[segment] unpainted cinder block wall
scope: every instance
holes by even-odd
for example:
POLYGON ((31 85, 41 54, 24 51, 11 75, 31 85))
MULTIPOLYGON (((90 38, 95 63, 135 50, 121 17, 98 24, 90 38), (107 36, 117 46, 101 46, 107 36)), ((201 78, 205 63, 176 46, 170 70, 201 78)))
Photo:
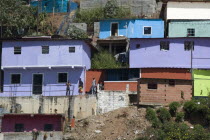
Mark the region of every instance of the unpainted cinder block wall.
POLYGON ((171 86, 167 83, 169 83, 169 80, 159 79, 141 79, 140 90, 140 102, 145 103, 169 103, 174 101, 178 101, 189 100, 192 98, 192 85, 190 80, 175 80, 175 86, 171 86), (151 83, 149 82, 156 83, 157 83, 157 89, 148 89, 148 83, 151 83), (183 98, 182 96, 183 93, 183 98))

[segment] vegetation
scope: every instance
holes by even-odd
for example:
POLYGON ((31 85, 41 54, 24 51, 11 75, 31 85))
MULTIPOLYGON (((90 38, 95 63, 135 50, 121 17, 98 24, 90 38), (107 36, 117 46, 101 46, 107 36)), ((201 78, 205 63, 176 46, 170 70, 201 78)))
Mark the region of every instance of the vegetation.
POLYGON ((121 66, 121 64, 117 62, 116 61, 114 57, 107 51, 103 51, 96 53, 92 59, 92 63, 91 61, 92 67, 94 69, 101 69, 116 68, 120 68, 121 66))
POLYGON ((147 129, 145 135, 144 134, 145 137, 138 138, 135 140, 199 140, 197 139, 205 140, 210 139, 210 133, 204 128, 209 128, 210 124, 210 110, 209 105, 210 98, 206 99, 202 99, 189 101, 184 103, 183 108, 183 112, 177 112, 177 108, 181 106, 178 102, 174 102, 169 105, 169 111, 165 108, 160 108, 156 111, 150 108, 147 108, 146 113, 146 119, 151 122, 152 126, 152 127, 147 129), (194 124, 194 128, 190 127, 183 122, 184 118, 191 123, 194 124), (171 119, 170 113, 174 114, 175 119, 175 121, 173 121, 174 119, 171 119), (187 116, 186 118, 184 117, 187 116))
POLYGON ((70 25, 67 31, 67 36, 68 36, 72 39, 87 39, 88 37, 88 36, 86 32, 80 29, 73 25, 70 25))
POLYGON ((161 108, 157 110, 158 117, 160 120, 160 121, 164 123, 165 122, 170 120, 171 118, 171 116, 169 112, 166 108, 161 108))
POLYGON ((104 8, 101 7, 92 9, 82 10, 78 10, 76 13, 76 17, 74 21, 77 22, 83 22, 87 23, 87 24, 89 28, 93 28, 93 25, 95 21, 104 20, 102 19, 117 18, 123 18, 130 17, 131 15, 130 9, 126 9, 118 6, 116 1, 114 0, 107 2, 104 8))
POLYGON ((176 102, 173 102, 169 104, 169 110, 170 114, 174 117, 176 114, 178 107, 180 107, 180 103, 176 102))
POLYGON ((52 26, 51 24, 47 22, 47 15, 44 13, 38 14, 38 9, 33 7, 27 6, 25 1, 21 0, 4 0, 4 2, 1 2, 0 5, 0 17, 1 21, 0 22, 1 28, 1 32, 0 36, 3 37, 14 37, 27 35, 32 34, 32 33, 38 31, 43 33, 41 34, 49 35, 47 34, 52 34, 52 26))

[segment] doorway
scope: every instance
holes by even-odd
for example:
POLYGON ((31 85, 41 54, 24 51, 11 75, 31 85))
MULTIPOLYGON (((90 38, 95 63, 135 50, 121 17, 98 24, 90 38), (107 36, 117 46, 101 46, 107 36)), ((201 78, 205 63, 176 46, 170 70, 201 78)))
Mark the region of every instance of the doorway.
POLYGON ((112 23, 111 26, 111 36, 118 36, 118 23, 112 23))
POLYGON ((43 80, 43 74, 33 74, 33 94, 39 94, 37 95, 42 94, 42 90, 43 80))

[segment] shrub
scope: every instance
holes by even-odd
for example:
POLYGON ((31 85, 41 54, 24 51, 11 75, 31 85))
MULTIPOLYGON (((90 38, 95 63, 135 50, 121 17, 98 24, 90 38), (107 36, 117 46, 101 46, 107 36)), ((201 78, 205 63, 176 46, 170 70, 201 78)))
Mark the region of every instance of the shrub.
POLYGON ((72 39, 87 39, 88 37, 87 33, 84 31, 80 29, 73 25, 70 25, 67 31, 67 35, 72 39))
POLYGON ((205 129, 200 125, 195 125, 195 126, 191 133, 193 134, 191 134, 192 136, 192 140, 209 140, 210 138, 210 133, 207 133, 205 129))
POLYGON ((189 102, 185 102, 184 107, 185 112, 189 114, 186 115, 189 115, 194 112, 195 112, 197 108, 197 104, 193 101, 187 101, 189 102))
POLYGON ((92 69, 103 69, 116 68, 120 68, 121 66, 121 64, 117 62, 116 61, 114 57, 107 51, 102 51, 93 55, 95 56, 92 59, 92 69))
POLYGON ((176 102, 173 102, 169 104, 169 110, 172 116, 175 116, 176 114, 176 110, 177 112, 178 107, 180 107, 180 103, 176 102))
POLYGON ((202 114, 204 118, 208 113, 208 109, 209 109, 207 105, 199 104, 201 105, 197 105, 197 109, 196 110, 197 112, 202 114))
POLYGON ((157 117, 156 119, 152 120, 152 127, 155 128, 161 128, 162 127, 162 123, 161 122, 157 117))
POLYGON ((158 119, 159 118, 161 122, 165 122, 170 120, 171 118, 171 116, 169 112, 166 108, 161 108, 157 110, 158 115, 158 119))
POLYGON ((157 120, 156 112, 151 108, 147 108, 146 111, 146 119, 151 122, 155 120, 157 120))
POLYGON ((184 113, 182 112, 178 112, 176 116, 176 117, 175 121, 178 122, 182 122, 184 118, 184 113))

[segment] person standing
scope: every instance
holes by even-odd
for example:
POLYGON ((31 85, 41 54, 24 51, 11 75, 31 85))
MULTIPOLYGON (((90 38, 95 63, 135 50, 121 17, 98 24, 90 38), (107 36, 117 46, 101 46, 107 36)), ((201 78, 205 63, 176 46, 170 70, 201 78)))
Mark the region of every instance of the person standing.
POLYGON ((70 88, 71 84, 68 79, 68 82, 66 84, 66 96, 70 95, 70 88))
POLYGON ((96 82, 95 78, 93 78, 91 91, 93 95, 94 94, 96 93, 96 82))

